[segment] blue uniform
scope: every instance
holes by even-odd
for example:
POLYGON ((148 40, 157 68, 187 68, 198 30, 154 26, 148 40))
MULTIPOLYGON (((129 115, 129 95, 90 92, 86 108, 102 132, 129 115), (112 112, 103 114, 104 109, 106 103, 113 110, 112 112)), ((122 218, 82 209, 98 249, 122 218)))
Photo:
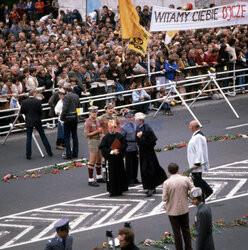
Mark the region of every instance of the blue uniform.
POLYGON ((121 128, 120 132, 123 136, 127 142, 127 146, 125 155, 126 159, 125 163, 128 182, 129 185, 132 185, 136 183, 139 183, 137 179, 138 169, 138 148, 136 140, 136 125, 132 122, 133 123, 126 122, 121 128))
POLYGON ((72 250, 72 246, 73 240, 72 236, 68 236, 65 240, 65 245, 64 247, 63 240, 56 235, 53 239, 49 240, 47 244, 46 245, 45 250, 72 250))

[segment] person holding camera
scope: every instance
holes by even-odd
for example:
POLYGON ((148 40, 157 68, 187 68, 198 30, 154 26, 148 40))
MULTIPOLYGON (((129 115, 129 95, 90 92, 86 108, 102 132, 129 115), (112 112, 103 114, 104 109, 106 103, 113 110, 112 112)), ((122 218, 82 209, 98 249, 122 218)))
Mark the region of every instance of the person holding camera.
POLYGON ((78 146, 77 125, 77 114, 76 109, 79 108, 80 104, 78 95, 72 93, 72 88, 70 84, 65 84, 64 88, 66 93, 66 94, 63 99, 63 107, 61 115, 61 120, 64 121, 64 136, 66 148, 66 152, 61 156, 65 159, 69 159, 76 158, 78 157, 78 146), (70 139, 72 136, 73 144, 73 150, 71 150, 70 139))

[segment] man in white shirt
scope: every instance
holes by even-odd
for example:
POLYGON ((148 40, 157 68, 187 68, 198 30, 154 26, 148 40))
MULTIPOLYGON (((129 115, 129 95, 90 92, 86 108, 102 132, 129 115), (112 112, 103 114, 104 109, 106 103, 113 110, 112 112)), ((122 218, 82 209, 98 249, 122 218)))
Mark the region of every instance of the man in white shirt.
POLYGON ((188 144, 187 151, 187 155, 189 166, 189 168, 194 168, 193 172, 192 173, 192 178, 195 186, 201 188, 203 192, 203 201, 205 201, 205 198, 209 197, 213 192, 212 188, 202 179, 202 172, 210 170, 209 169, 208 150, 207 145, 207 141, 205 137, 201 131, 200 130, 200 126, 198 122, 194 120, 190 122, 189 127, 190 130, 193 134, 188 144))

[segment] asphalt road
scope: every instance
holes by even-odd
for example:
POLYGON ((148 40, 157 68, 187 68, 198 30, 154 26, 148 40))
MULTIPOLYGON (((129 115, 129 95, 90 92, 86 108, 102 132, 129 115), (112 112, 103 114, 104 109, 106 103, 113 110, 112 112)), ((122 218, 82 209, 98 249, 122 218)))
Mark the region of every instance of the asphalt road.
MULTIPOLYGON (((74 239, 74 249, 88 250, 97 245, 100 246, 105 239, 105 230, 110 229, 117 235, 117 229, 121 227, 126 220, 131 221, 136 235, 136 242, 149 238, 158 240, 165 231, 172 231, 167 216, 163 211, 161 200, 161 188, 158 194, 150 199, 146 198, 141 187, 137 186, 121 197, 110 199, 106 193, 106 188, 103 183, 98 189, 87 186, 87 168, 79 168, 68 171, 63 171, 56 175, 42 175, 41 178, 14 180, 9 183, 0 182, 0 249, 10 248, 19 250, 43 249, 46 241, 53 234, 52 225, 56 219, 67 217, 72 221, 72 231, 74 239)), ((212 209, 214 220, 225 217, 225 221, 230 221, 248 213, 248 189, 247 184, 248 170, 247 138, 227 141, 209 143, 209 154, 211 170, 205 177, 215 190, 215 194, 208 202, 212 209)), ((217 101, 207 101, 197 103, 192 110, 203 125, 202 131, 207 135, 247 134, 248 120, 247 108, 248 104, 247 95, 244 95, 229 99, 241 118, 236 119, 230 108, 223 100, 217 101), (236 128, 225 129, 236 125, 243 125, 236 128)), ((31 162, 25 159, 25 135, 11 135, 6 145, 0 145, 0 177, 10 173, 20 173, 26 169, 31 169, 61 162, 61 152, 55 149, 56 132, 48 130, 47 134, 54 149, 54 156, 42 158, 33 144, 33 153, 31 162)), ((188 128, 188 124, 192 117, 184 107, 174 108, 174 116, 169 117, 160 112, 154 120, 150 114, 147 121, 153 128, 158 138, 157 147, 189 140, 191 134, 188 128)), ((247 249, 247 228, 236 228, 227 230, 214 234, 216 249, 230 250, 235 249, 243 250, 247 249)), ((182 170, 187 169, 186 148, 157 153, 161 165, 165 168, 171 162, 177 162, 182 170)), ((83 129, 80 124, 78 131, 80 146, 80 157, 88 157, 87 142, 83 136, 83 129)), ((193 224, 195 208, 190 208, 190 224, 193 224)))

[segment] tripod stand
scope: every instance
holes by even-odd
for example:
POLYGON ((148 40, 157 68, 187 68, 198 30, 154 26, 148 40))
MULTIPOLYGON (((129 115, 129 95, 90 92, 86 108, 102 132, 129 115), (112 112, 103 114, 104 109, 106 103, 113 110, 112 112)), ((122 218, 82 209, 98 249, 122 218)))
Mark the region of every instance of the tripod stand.
MULTIPOLYGON (((20 106, 18 102, 17 103, 19 110, 17 115, 13 123, 11 124, 10 129, 7 134, 2 143, 3 146, 6 142, 9 136, 20 116, 21 115, 20 110, 20 106)), ((40 147, 40 146, 34 134, 35 133, 32 133, 32 137, 40 153, 42 158, 44 158, 44 155, 41 148, 40 147)), ((25 115, 22 115, 22 116, 24 119, 25 121, 25 115)))
POLYGON ((219 85, 215 78, 215 75, 213 74, 209 71, 208 72, 209 78, 210 78, 208 82, 206 84, 203 89, 199 91, 199 93, 194 100, 189 106, 190 108, 193 105, 202 94, 212 81, 215 85, 220 92, 221 94, 224 98, 227 103, 237 118, 239 118, 239 116, 231 104, 222 90, 219 85))
POLYGON ((199 121, 190 108, 180 94, 176 88, 176 86, 175 82, 173 82, 169 81, 170 84, 171 82, 171 85, 167 95, 164 98, 161 104, 158 109, 155 113, 153 117, 154 119, 159 111, 160 111, 164 104, 168 99, 172 91, 176 93, 179 98, 180 98, 182 102, 188 110, 195 120, 199 123, 200 127, 202 127, 201 123, 199 121))

